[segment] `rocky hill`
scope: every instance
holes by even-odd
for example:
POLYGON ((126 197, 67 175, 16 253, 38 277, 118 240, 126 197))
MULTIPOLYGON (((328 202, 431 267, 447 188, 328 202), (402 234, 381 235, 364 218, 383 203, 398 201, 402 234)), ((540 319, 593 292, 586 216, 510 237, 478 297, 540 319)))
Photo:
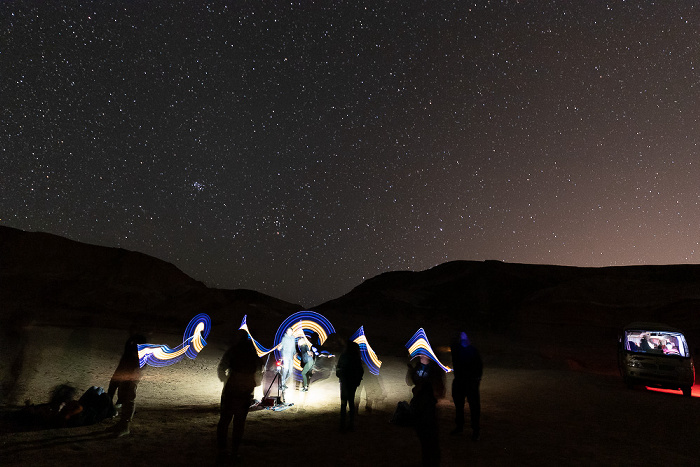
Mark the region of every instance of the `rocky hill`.
POLYGON ((543 347, 562 348, 576 346, 593 347, 614 344, 622 326, 634 321, 661 322, 681 328, 696 342, 700 341, 700 265, 635 266, 591 268, 504 263, 497 261, 454 261, 421 272, 389 272, 367 280, 344 296, 318 306, 316 310, 351 327, 350 321, 376 324, 370 327, 381 329, 384 319, 403 336, 421 326, 442 340, 449 339, 448 333, 458 328, 496 333, 519 342, 529 342, 540 351, 543 347), (348 316, 348 310, 353 310, 352 317, 348 316))
POLYGON ((279 322, 302 307, 250 290, 224 290, 212 289, 189 277, 170 263, 133 251, 85 244, 51 234, 28 232, 0 226, 0 317, 4 323, 31 323, 42 325, 121 327, 125 325, 138 329, 170 331, 183 331, 190 319, 199 312, 208 312, 219 333, 237 328, 244 315, 253 313, 259 316, 261 322, 279 322))
MULTIPOLYGON (((637 266, 590 268, 505 263, 496 261, 454 261, 419 272, 403 271, 384 273, 360 284, 348 294, 313 308, 331 320, 342 335, 348 335, 362 326, 376 347, 399 348, 420 326, 443 342, 457 328, 493 333, 521 341, 531 341, 540 347, 570 345, 595 346, 602 342, 614 342, 621 327, 632 321, 657 321, 680 327, 693 337, 700 338, 700 265, 637 266)), ((254 291, 212 289, 184 274, 172 264, 136 252, 84 244, 53 235, 0 227, 0 316, 5 320, 60 325, 87 325, 109 327, 112 322, 138 327, 154 327, 180 330, 197 312, 208 312, 222 335, 236 328, 244 315, 248 315, 261 335, 272 334, 283 320, 301 307, 254 291)))

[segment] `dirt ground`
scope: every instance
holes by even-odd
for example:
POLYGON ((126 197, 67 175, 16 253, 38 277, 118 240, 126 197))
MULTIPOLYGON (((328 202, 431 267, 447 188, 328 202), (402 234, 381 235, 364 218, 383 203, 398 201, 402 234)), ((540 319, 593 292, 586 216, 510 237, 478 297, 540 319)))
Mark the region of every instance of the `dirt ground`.
MULTIPOLYGON (((442 466, 469 465, 697 465, 700 430, 700 399, 646 390, 625 388, 616 372, 553 364, 538 357, 524 358, 515 352, 492 355, 484 350, 485 372, 482 384, 482 439, 472 442, 468 429, 461 436, 450 436, 454 415, 448 384, 447 397, 439 403, 442 466)), ((186 360, 166 368, 146 368, 137 394, 137 409, 130 436, 114 440, 103 431, 115 421, 107 420, 92 426, 19 432, 3 422, 0 444, 0 464, 4 466, 105 465, 216 465, 215 435, 221 384, 216 377, 216 367, 225 347, 211 342, 195 360, 186 360)), ((371 400, 372 410, 368 410, 366 392, 362 391, 355 432, 339 433, 339 391, 336 377, 312 383, 309 393, 288 391, 287 402, 294 404, 282 412, 262 409, 250 411, 238 465, 265 466, 302 462, 312 465, 353 466, 417 466, 420 462, 420 449, 414 430, 389 423, 398 401, 410 399, 410 389, 404 382, 406 358, 380 356, 383 362, 379 381, 382 393, 371 400)), ((46 403, 51 387, 68 382, 81 392, 93 385, 106 387, 119 358, 126 335, 125 331, 88 328, 72 329, 34 326, 23 339, 19 377, 8 404, 2 408, 5 421, 28 398, 34 403, 46 403)), ((151 342, 176 346, 181 335, 150 336, 151 342)), ((261 399, 263 387, 257 388, 255 397, 261 399)), ((693 396, 700 396, 696 386, 693 396)), ((473 342, 479 347, 478 335, 473 342)))

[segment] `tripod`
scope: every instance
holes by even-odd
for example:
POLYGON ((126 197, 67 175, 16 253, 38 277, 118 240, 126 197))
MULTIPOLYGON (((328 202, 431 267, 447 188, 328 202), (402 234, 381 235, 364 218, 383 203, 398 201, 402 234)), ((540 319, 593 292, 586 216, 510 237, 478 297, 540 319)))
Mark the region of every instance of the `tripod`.
POLYGON ((274 405, 285 404, 284 397, 284 390, 280 391, 280 387, 282 386, 281 375, 281 368, 278 366, 276 369, 276 373, 269 385, 263 396, 263 400, 267 399, 274 383, 277 381, 277 396, 276 401, 274 405))

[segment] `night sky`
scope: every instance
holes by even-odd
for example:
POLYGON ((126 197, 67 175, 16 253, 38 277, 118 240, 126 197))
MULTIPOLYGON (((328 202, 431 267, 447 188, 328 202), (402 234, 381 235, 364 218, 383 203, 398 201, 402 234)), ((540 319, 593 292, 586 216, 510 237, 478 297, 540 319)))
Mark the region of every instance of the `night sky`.
POLYGON ((426 269, 450 260, 481 260, 585 266, 697 263, 700 256, 700 18, 694 1, 361 1, 182 1, 60 2, 0 1, 0 224, 30 231, 46 231, 84 242, 139 251, 173 263, 190 276, 214 287, 254 289, 308 307, 340 296, 364 280, 386 271, 426 269))

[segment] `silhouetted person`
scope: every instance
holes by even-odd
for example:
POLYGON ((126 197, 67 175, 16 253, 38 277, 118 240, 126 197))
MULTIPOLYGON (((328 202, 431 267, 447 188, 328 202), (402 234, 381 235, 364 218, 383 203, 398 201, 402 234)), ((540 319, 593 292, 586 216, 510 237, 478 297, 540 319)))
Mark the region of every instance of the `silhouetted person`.
POLYGON ((444 373, 437 364, 426 356, 421 355, 418 362, 413 366, 408 364, 407 383, 414 386, 412 390, 413 396, 410 402, 410 406, 415 429, 421 445, 422 466, 440 466, 441 455, 440 450, 436 407, 438 399, 444 397, 445 391, 444 373))
POLYGON ((224 354, 218 367, 218 375, 220 380, 225 382, 221 397, 220 418, 217 428, 217 443, 220 461, 226 454, 228 428, 233 419, 232 438, 232 457, 236 456, 243 437, 246 418, 253 399, 253 392, 255 387, 261 384, 260 360, 250 339, 245 331, 239 329, 235 334, 233 344, 224 354))
POLYGON ((302 372, 301 371, 303 388, 300 390, 304 392, 308 391, 309 382, 314 364, 314 359, 310 341, 304 336, 299 338, 297 343, 301 360, 302 372))
POLYGON ((472 439, 478 440, 480 435, 480 384, 483 372, 483 365, 481 357, 477 349, 472 345, 466 333, 462 331, 452 344, 451 349, 454 374, 454 379, 452 385, 452 395, 456 411, 455 420, 456 427, 450 434, 462 433, 465 421, 464 417, 465 397, 469 405, 472 433, 472 439))
POLYGON ((354 428, 354 420, 356 411, 355 402, 355 396, 357 388, 362 380, 364 372, 360 351, 360 345, 354 342, 348 341, 345 351, 339 357, 336 368, 336 375, 339 379, 340 385, 340 397, 341 401, 340 418, 340 431, 346 430, 345 424, 346 412, 347 407, 349 406, 349 417, 347 430, 352 431, 354 428))
MULTIPOLYGON (((369 413, 371 413, 374 407, 382 402, 386 397, 383 390, 379 375, 375 375, 368 371, 364 375, 363 379, 358 390, 358 400, 364 387, 365 397, 365 410, 369 413)), ((359 413, 359 406, 358 411, 359 413)))
POLYGON ((296 343, 292 328, 288 328, 282 338, 280 352, 282 360, 281 383, 282 392, 287 389, 287 382, 293 371, 294 357, 296 353, 296 343))
POLYGON ((139 334, 134 334, 127 339, 122 356, 109 384, 107 393, 111 402, 116 392, 117 396, 116 408, 121 405, 121 412, 120 421, 110 429, 118 437, 124 436, 129 434, 130 430, 129 426, 135 412, 135 408, 136 390, 141 378, 141 370, 139 362, 138 349, 138 345, 146 342, 145 337, 139 334))

